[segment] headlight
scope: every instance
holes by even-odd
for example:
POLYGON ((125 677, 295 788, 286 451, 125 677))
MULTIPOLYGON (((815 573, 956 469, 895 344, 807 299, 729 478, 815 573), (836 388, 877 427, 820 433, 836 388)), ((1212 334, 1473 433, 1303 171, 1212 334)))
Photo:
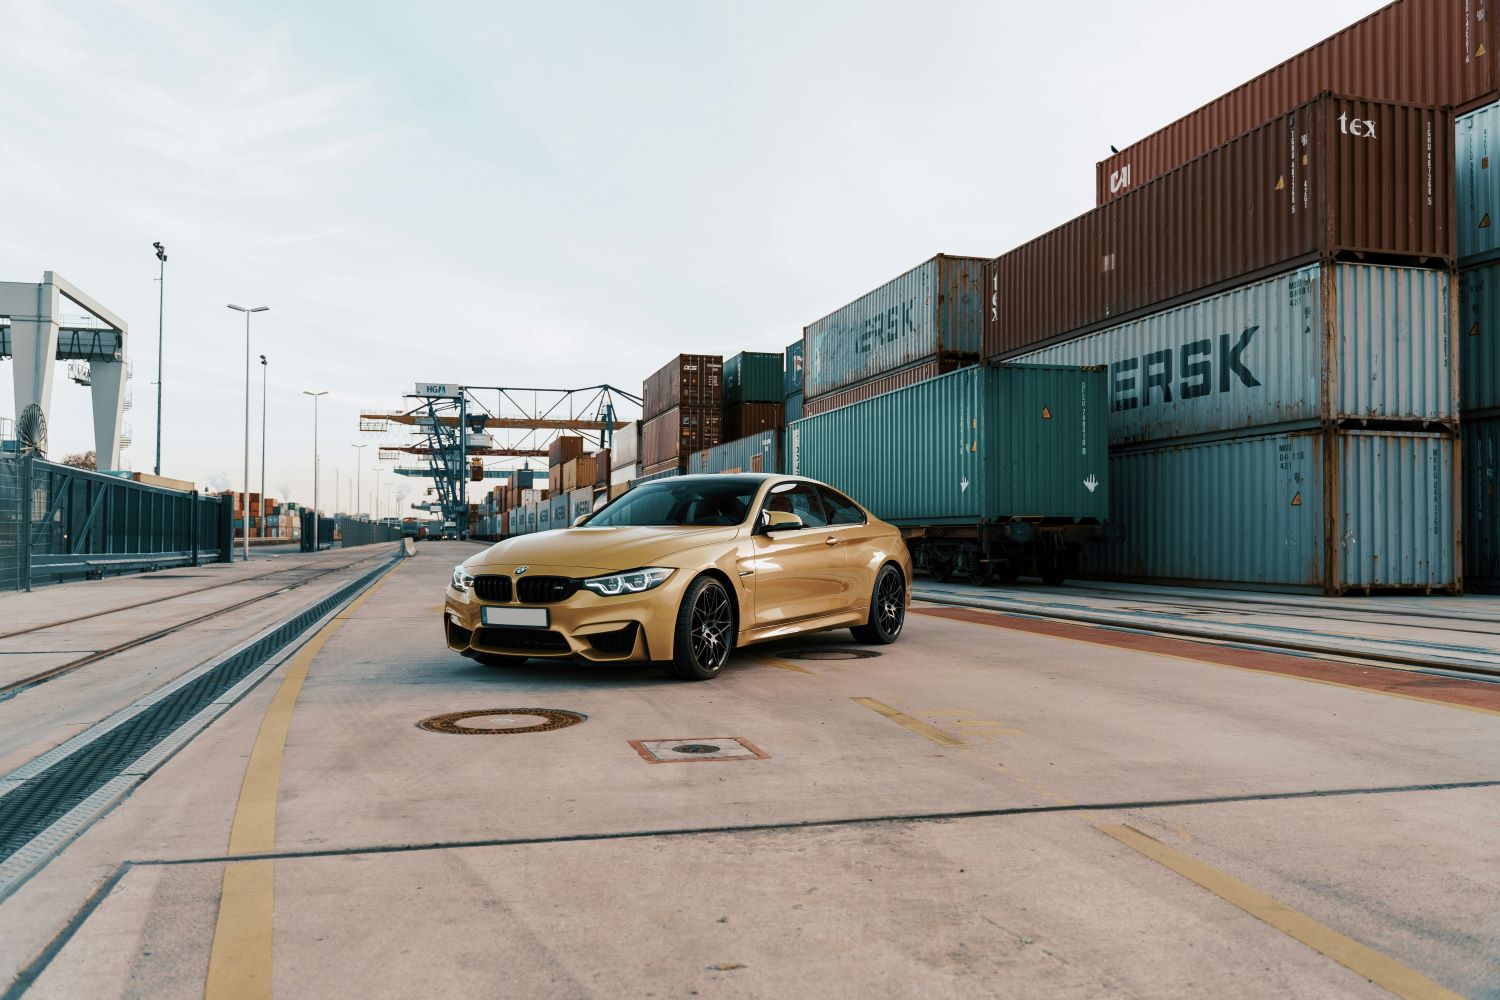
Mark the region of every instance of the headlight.
POLYGON ((646 568, 629 572, 585 579, 582 584, 587 589, 604 596, 612 596, 645 592, 658 586, 671 576, 673 570, 669 568, 646 568))
POLYGON ((470 590, 474 583, 474 576, 466 571, 463 565, 459 565, 454 568, 452 576, 452 586, 461 592, 466 592, 470 590))

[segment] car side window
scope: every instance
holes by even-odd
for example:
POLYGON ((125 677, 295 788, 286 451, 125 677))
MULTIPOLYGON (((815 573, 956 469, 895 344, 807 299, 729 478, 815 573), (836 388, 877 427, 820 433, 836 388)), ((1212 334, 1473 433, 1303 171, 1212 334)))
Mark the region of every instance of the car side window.
POLYGON ((821 497, 830 525, 842 525, 863 524, 866 516, 853 502, 841 494, 827 487, 819 487, 818 491, 821 497))
POLYGON ((796 514, 807 527, 824 527, 829 524, 815 486, 804 482, 776 487, 766 499, 765 510, 796 514))

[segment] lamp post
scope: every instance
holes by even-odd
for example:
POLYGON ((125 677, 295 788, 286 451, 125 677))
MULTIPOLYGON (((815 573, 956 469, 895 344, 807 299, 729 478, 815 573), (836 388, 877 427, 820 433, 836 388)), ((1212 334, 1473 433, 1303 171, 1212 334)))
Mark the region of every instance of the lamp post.
POLYGON ((357 464, 362 459, 361 450, 368 446, 367 444, 357 444, 352 446, 356 451, 356 492, 353 506, 356 506, 355 515, 359 513, 358 508, 362 500, 362 468, 357 464))
POLYGON ((314 401, 314 494, 313 504, 314 520, 313 524, 314 534, 314 551, 320 551, 319 513, 319 478, 318 417, 318 405, 319 397, 327 395, 327 391, 312 392, 303 390, 303 394, 312 397, 314 401))
POLYGON ((164 269, 168 257, 161 242, 154 242, 154 246, 160 269, 159 284, 159 321, 158 360, 156 430, 156 450, 154 474, 160 478, 161 472, 162 393, 162 367, 164 308, 164 269))
POLYGON ((268 306, 245 307, 234 304, 228 304, 228 308, 244 314, 246 323, 245 384, 245 423, 244 446, 244 510, 243 553, 245 562, 249 560, 249 524, 250 510, 248 501, 250 437, 250 316, 254 313, 268 311, 268 306))
POLYGON ((373 471, 376 473, 376 481, 374 493, 374 520, 378 521, 380 513, 380 479, 381 467, 375 467, 373 471))
POLYGON ((265 538, 266 512, 266 491, 265 487, 266 473, 266 429, 267 381, 268 363, 266 355, 262 354, 258 357, 263 370, 263 391, 262 396, 263 404, 261 481, 261 489, 260 493, 262 500, 260 528, 260 537, 265 538))

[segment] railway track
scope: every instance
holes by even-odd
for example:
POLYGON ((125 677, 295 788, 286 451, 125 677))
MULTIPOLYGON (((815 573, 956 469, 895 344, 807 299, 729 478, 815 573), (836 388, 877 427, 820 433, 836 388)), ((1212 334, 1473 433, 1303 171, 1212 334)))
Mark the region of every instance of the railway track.
POLYGON ((1458 611, 1428 613, 1420 609, 1349 607, 1314 599, 1303 601, 1249 594, 1232 598, 1202 598, 1171 593, 1158 594, 1100 588, 1077 591, 984 590, 918 581, 912 596, 929 603, 990 611, 1025 618, 1055 621, 1349 661, 1458 678, 1500 682, 1500 647, 1439 640, 1442 635, 1496 635, 1494 628, 1478 625, 1494 619, 1458 611), (1354 634, 1325 627, 1327 622, 1400 628, 1401 638, 1354 634), (1307 619, 1307 627, 1274 622, 1210 621, 1200 615, 1243 617, 1258 614, 1288 619, 1307 619), (1086 600, 1107 600, 1120 606, 1091 606, 1086 600))
POLYGON ((0 641, 23 635, 32 635, 118 614, 227 587, 266 582, 272 578, 301 573, 302 577, 274 589, 130 639, 103 650, 91 651, 77 658, 0 686, 0 703, 26 691, 118 654, 153 642, 198 624, 254 605, 305 586, 337 573, 351 571, 374 561, 389 558, 389 553, 383 549, 379 552, 309 573, 309 566, 290 567, 248 577, 225 581, 184 593, 169 595, 89 614, 15 630, 0 635, 0 641))

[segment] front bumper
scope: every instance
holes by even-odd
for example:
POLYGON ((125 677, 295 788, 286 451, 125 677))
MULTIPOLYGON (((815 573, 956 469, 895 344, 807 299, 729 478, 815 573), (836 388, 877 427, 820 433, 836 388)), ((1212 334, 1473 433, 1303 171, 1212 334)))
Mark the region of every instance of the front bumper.
MULTIPOLYGON (((450 649, 467 654, 472 652, 555 659, 580 659, 593 662, 645 662, 671 659, 678 608, 692 574, 679 569, 664 584, 642 594, 605 597, 583 589, 561 602, 542 604, 484 602, 471 592, 461 592, 448 586, 443 615, 445 639, 450 649), (482 609, 486 607, 543 608, 550 614, 547 628, 496 627, 482 624, 482 609)), ((547 570, 532 567, 536 575, 545 575, 547 570)))

